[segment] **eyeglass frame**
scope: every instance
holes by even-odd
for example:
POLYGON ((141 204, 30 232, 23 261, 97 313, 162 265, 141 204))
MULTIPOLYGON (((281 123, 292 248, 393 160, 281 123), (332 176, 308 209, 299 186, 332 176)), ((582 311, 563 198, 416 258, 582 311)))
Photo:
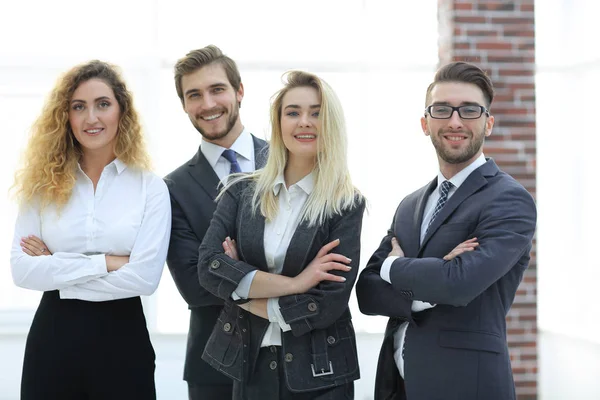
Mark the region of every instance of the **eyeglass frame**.
POLYGON ((426 107, 424 112, 426 117, 428 113, 430 117, 434 119, 451 119, 455 111, 458 113, 459 118, 467 120, 475 120, 480 118, 485 113, 487 117, 490 117, 490 113, 487 108, 478 104, 464 104, 456 107, 444 104, 433 104, 426 107), (464 118, 461 114, 459 109, 463 107, 479 107, 481 112, 478 117, 472 118, 464 118), (451 108, 452 110, 449 116, 445 118, 435 117, 431 114, 431 108, 437 106, 441 106, 451 108))

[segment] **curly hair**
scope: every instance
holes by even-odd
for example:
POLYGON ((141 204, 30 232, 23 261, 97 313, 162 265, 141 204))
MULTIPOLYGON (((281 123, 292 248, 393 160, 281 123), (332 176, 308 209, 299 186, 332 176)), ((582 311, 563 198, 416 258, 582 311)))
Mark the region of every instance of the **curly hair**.
POLYGON ((120 117, 115 146, 115 156, 129 166, 145 169, 150 169, 150 160, 145 143, 138 114, 133 105, 133 98, 116 66, 97 60, 93 60, 73 68, 61 76, 45 102, 41 114, 33 124, 27 146, 24 152, 23 167, 16 172, 14 188, 16 196, 21 203, 30 203, 35 199, 44 207, 52 203, 59 209, 67 203, 71 195, 76 179, 77 165, 82 155, 81 147, 73 134, 69 121, 69 107, 74 92, 83 83, 91 79, 99 79, 108 85, 113 91, 120 108, 120 117))

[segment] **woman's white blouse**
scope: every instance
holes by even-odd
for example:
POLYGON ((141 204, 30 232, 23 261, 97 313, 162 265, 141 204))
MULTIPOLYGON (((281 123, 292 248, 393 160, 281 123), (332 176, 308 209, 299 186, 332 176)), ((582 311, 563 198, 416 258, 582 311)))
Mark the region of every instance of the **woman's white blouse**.
POLYGON ((38 204, 22 205, 17 218, 11 254, 11 270, 15 284, 24 288, 43 291, 58 290, 62 299, 76 299, 92 301, 105 301, 152 294, 158 286, 166 258, 171 228, 171 210, 168 189, 161 178, 150 172, 128 167, 117 159, 105 166, 94 193, 93 183, 80 168, 76 174, 76 181, 70 200, 59 213, 54 206, 48 206, 41 212, 38 204), (52 255, 40 256, 30 256, 23 252, 20 245, 21 238, 33 234, 44 241, 52 255), (129 256, 131 261, 116 271, 107 272, 105 255, 129 256))

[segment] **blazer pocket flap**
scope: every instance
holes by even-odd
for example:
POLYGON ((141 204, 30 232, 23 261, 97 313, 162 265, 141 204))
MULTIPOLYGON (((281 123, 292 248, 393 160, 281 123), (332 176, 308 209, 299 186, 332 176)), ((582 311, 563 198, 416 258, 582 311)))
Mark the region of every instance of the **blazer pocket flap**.
POLYGON ((446 330, 441 330, 439 336, 439 345, 442 347, 484 351, 499 353, 504 352, 507 346, 506 340, 496 334, 489 332, 466 331, 446 330))

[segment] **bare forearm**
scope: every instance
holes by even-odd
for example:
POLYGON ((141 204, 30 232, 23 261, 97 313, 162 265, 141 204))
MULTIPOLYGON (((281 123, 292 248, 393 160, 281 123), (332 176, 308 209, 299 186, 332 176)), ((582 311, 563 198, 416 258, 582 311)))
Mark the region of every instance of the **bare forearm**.
POLYGON ((298 293, 294 279, 286 276, 259 271, 257 271, 250 287, 249 294, 249 298, 256 299, 263 299, 275 297, 280 297, 298 293))
POLYGON ((257 316, 269 320, 267 308, 267 303, 268 299, 254 299, 249 302, 241 305, 240 307, 253 314, 257 316))
POLYGON ((116 271, 129 262, 129 256, 113 256, 107 255, 105 256, 106 260, 107 271, 110 272, 116 271))

